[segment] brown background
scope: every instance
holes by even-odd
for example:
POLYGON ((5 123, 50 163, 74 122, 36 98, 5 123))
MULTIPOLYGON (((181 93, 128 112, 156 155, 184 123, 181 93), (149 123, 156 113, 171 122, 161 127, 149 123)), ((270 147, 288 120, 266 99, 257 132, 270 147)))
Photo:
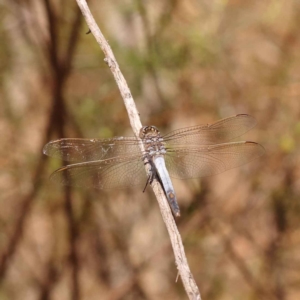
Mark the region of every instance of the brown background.
MULTIPOLYGON (((183 240, 191 269, 204 299, 300 300, 300 158, 299 154, 300 132, 300 2, 296 0, 243 0, 214 1, 142 0, 89 1, 94 16, 111 46, 130 87, 144 125, 155 125, 164 133, 177 128, 210 122, 239 113, 249 113, 257 119, 258 125, 242 138, 262 143, 267 155, 249 164, 214 177, 189 181, 173 181, 183 216, 177 221, 183 240)), ((150 188, 143 195, 140 189, 120 191, 99 191, 60 187, 48 181, 49 174, 61 165, 60 161, 42 156, 42 147, 48 141, 61 137, 107 137, 132 134, 125 108, 112 75, 93 36, 85 34, 88 30, 75 1, 27 0, 5 0, 0 8, 1 22, 0 72, 1 77, 0 106, 0 299, 111 299, 187 299, 180 280, 175 283, 177 273, 169 240, 156 201, 150 188)))

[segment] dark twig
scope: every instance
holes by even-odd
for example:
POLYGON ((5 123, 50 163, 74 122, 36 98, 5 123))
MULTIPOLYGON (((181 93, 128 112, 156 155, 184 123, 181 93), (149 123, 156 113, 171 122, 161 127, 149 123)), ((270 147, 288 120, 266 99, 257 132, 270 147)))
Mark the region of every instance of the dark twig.
MULTIPOLYGON (((74 55, 75 49, 78 39, 79 28, 81 23, 80 11, 78 10, 71 28, 72 28, 65 55, 61 61, 59 61, 58 53, 57 36, 56 28, 54 27, 55 21, 55 16, 52 11, 48 0, 45 0, 51 36, 49 44, 49 57, 53 73, 54 90, 53 93, 53 103, 52 122, 50 126, 56 126, 57 133, 61 137, 65 137, 65 132, 64 128, 67 108, 66 108, 63 96, 63 87, 71 68, 71 62, 74 55)), ((79 264, 76 245, 77 243, 78 230, 72 207, 71 187, 67 186, 65 188, 65 212, 69 229, 69 244, 70 246, 69 261, 72 268, 72 299, 76 300, 80 298, 79 279, 79 264)))
MULTIPOLYGON (((71 29, 70 37, 67 43, 67 47, 64 55, 60 61, 58 57, 58 44, 56 22, 56 17, 49 0, 44 0, 45 9, 48 20, 50 34, 50 38, 47 42, 47 47, 40 46, 43 50, 48 52, 47 56, 51 70, 53 89, 51 89, 53 102, 52 110, 49 115, 47 125, 45 129, 44 138, 39 148, 42 149, 44 144, 49 141, 55 128, 59 135, 64 135, 64 121, 66 109, 64 105, 62 93, 65 82, 71 68, 71 64, 78 39, 79 28, 82 20, 79 9, 70 27, 71 29)), ((46 161, 46 157, 41 154, 32 180, 32 188, 26 196, 19 201, 22 203, 20 210, 20 214, 18 218, 14 229, 6 249, 2 255, 0 262, 0 280, 3 279, 8 268, 8 264, 12 259, 21 241, 26 221, 29 215, 35 199, 41 185, 42 179, 42 174, 46 161)), ((73 299, 79 299, 78 270, 78 261, 76 251, 77 228, 72 214, 70 192, 66 190, 66 205, 67 217, 70 222, 70 260, 73 265, 73 270, 72 274, 73 282, 73 299)), ((47 300, 47 287, 42 294, 42 298, 47 300)), ((53 283, 52 277, 53 270, 49 270, 49 280, 53 283)), ((35 28, 39 29, 39 25, 35 23, 35 28)), ((40 45, 45 43, 45 41, 40 41, 40 45)), ((24 24, 28 26, 33 24, 30 24, 24 24)), ((43 36, 39 35, 40 39, 43 36)))
MULTIPOLYGON (((2 281, 6 274, 7 269, 9 261, 12 259, 21 240, 23 233, 24 225, 28 217, 32 207, 35 198, 39 190, 40 184, 41 186, 42 177, 41 175, 43 171, 46 159, 45 157, 41 156, 39 160, 35 171, 33 176, 32 183, 32 187, 29 193, 22 199, 20 201, 22 204, 20 210, 19 218, 18 218, 14 229, 10 239, 8 243, 7 249, 5 251, 2 255, 0 262, 0 281, 2 281)), ((41 148, 49 138, 50 134, 49 132, 46 132, 45 137, 46 137, 42 143, 41 148)))

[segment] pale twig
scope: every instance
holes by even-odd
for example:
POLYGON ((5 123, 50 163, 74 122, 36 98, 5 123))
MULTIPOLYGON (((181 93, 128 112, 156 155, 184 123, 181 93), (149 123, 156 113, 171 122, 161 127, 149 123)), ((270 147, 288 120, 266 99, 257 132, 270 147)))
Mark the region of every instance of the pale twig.
MULTIPOLYGON (((132 128, 137 137, 142 126, 137 109, 126 81, 119 68, 119 66, 107 41, 104 37, 94 19, 85 0, 76 0, 79 6, 91 32, 93 34, 105 55, 105 60, 113 74, 120 91, 127 110, 132 128)), ((179 233, 168 203, 166 198, 158 181, 154 180, 151 185, 157 198, 164 222, 165 222, 171 241, 175 257, 177 267, 185 289, 188 295, 189 299, 196 300, 201 300, 200 293, 189 268, 185 254, 180 234, 179 233)))

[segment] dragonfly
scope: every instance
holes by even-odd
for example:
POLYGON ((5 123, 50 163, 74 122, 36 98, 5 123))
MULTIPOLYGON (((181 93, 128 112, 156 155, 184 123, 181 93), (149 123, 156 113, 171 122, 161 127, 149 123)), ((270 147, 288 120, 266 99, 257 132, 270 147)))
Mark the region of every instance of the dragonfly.
POLYGON ((183 128, 175 130, 165 135, 161 134, 155 126, 142 126, 138 137, 115 137, 107 139, 96 139, 64 138, 49 142, 43 149, 43 153, 54 158, 58 158, 71 163, 56 170, 49 178, 59 184, 101 189, 117 189, 151 182, 155 178, 159 181, 173 213, 176 217, 180 217, 180 211, 173 185, 170 178, 189 179, 215 175, 247 163, 264 154, 265 150, 259 143, 248 141, 231 141, 247 132, 256 125, 256 120, 248 114, 240 114, 220 120, 214 123, 183 128), (145 170, 145 164, 149 164, 149 175, 145 170))

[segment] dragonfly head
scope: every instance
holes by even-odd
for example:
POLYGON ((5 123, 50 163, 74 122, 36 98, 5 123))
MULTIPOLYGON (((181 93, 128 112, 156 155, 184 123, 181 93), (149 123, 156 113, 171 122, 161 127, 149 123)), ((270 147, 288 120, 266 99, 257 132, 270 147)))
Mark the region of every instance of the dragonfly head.
POLYGON ((158 129, 154 126, 143 126, 140 131, 139 136, 142 140, 143 139, 146 137, 155 137, 159 135, 160 135, 160 133, 158 129))

